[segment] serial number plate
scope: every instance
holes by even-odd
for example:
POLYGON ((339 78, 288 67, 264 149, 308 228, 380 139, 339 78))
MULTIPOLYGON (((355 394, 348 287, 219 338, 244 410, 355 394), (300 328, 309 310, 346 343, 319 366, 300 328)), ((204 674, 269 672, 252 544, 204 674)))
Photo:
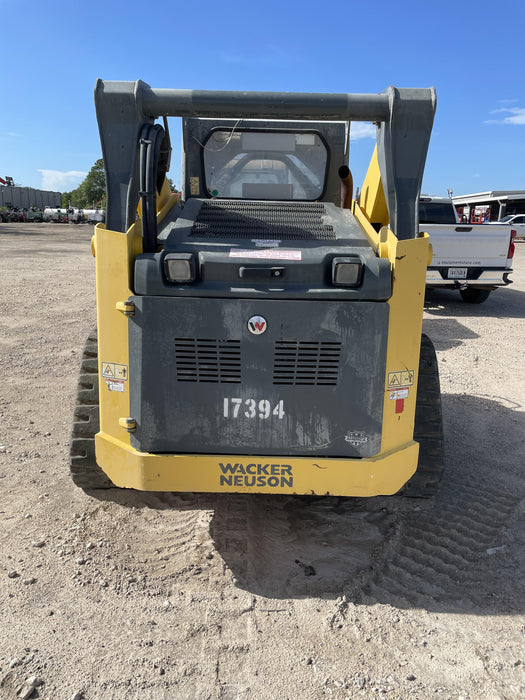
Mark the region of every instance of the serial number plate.
POLYGON ((251 398, 244 399, 242 398, 223 398, 223 414, 224 418, 239 418, 243 417, 250 418, 269 419, 272 415, 282 420, 285 414, 283 400, 278 401, 275 405, 272 405, 269 400, 264 399, 258 400, 251 398))
POLYGON ((459 268, 449 268, 448 271, 448 278, 451 279, 465 279, 467 276, 467 268, 461 267, 457 267, 459 268))

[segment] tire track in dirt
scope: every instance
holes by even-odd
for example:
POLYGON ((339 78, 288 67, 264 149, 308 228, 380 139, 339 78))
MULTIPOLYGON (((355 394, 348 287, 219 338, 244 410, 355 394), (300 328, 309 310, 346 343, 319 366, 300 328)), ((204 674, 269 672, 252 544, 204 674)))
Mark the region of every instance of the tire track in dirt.
POLYGON ((387 601, 402 607, 420 606, 432 609, 441 606, 463 609, 470 607, 482 607, 487 611, 487 603, 495 592, 485 586, 484 573, 488 565, 497 566, 497 559, 488 560, 493 553, 497 558, 498 548, 505 547, 505 530, 512 518, 518 502, 516 497, 506 492, 497 484, 481 481, 473 486, 448 482, 434 501, 421 505, 416 505, 408 510, 396 534, 374 567, 374 574, 368 592, 380 601, 387 601))

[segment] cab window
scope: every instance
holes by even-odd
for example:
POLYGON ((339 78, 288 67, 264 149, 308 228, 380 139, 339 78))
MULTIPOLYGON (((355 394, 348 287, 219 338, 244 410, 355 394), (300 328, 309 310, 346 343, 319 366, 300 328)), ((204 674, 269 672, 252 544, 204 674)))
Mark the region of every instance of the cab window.
POLYGON ((203 146, 206 186, 209 196, 224 198, 313 201, 319 199, 324 192, 328 161, 328 150, 319 134, 314 132, 263 131, 228 129, 213 130, 203 146))

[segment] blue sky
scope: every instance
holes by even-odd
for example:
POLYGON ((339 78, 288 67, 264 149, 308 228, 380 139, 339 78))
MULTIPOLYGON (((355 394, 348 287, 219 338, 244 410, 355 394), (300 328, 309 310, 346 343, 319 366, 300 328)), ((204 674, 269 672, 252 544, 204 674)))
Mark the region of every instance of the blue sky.
MULTIPOLYGON (((489 190, 525 189, 525 52, 523 46, 524 0, 502 0, 498 3, 466 2, 447 3, 397 2, 337 2, 269 0, 258 2, 139 2, 135 0, 94 0, 81 3, 60 1, 0 0, 3 60, 0 75, 0 176, 8 175, 23 186, 64 191, 74 189, 101 155, 93 98, 94 80, 142 80, 157 88, 379 93, 391 84, 400 87, 437 87, 438 104, 423 186, 426 193, 445 197, 450 187, 456 195, 489 190)), ((374 142, 365 129, 362 137, 352 140, 350 158, 355 184, 361 185, 374 142)), ((171 120, 173 151, 171 177, 180 184, 180 141, 178 121, 171 120)))

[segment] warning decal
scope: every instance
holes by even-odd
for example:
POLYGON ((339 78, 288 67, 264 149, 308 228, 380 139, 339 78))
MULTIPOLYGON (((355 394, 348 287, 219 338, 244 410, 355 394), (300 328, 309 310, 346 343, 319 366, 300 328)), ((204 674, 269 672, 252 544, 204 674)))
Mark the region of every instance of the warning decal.
POLYGON ((104 379, 126 381, 128 380, 128 366, 121 364, 102 362, 101 365, 101 375, 104 379))
POLYGON ((199 177, 190 177, 190 191, 191 195, 199 195, 200 191, 200 181, 199 177))
POLYGON ((264 249, 259 249, 249 250, 231 249, 228 257, 239 258, 262 259, 273 260, 302 260, 302 252, 296 250, 268 249, 264 249))
POLYGON ((388 373, 388 388, 400 388, 410 386, 414 384, 415 370, 404 370, 403 371, 391 372, 388 373))
POLYGON ((120 380, 115 380, 105 379, 107 385, 109 390, 111 391, 124 392, 125 388, 125 386, 124 381, 120 380))
POLYGON ((400 389, 396 389, 390 390, 389 395, 390 400, 395 400, 408 398, 409 394, 409 389, 407 388, 404 388, 400 389))

